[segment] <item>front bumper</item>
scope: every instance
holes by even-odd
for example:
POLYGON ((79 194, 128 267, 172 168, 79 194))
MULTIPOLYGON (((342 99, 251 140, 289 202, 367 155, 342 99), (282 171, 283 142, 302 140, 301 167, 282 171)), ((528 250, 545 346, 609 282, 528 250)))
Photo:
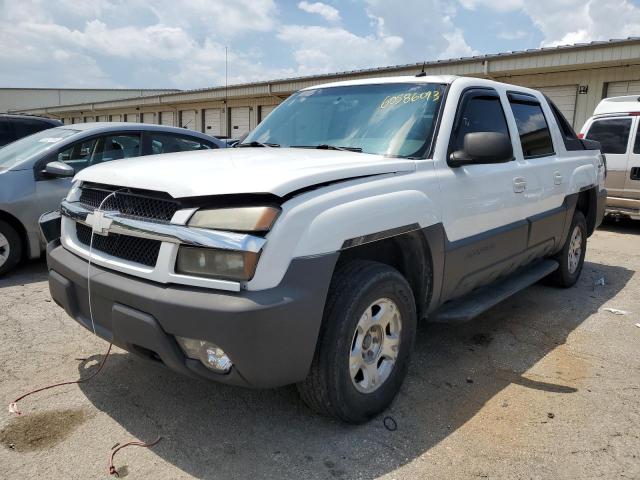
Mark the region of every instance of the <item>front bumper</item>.
MULTIPOLYGON (((159 284, 91 265, 91 302, 96 334, 130 352, 160 361, 173 370, 188 375, 207 378, 225 383, 252 387, 269 388, 294 383, 305 379, 313 358, 328 288, 338 253, 314 257, 294 259, 279 287, 263 291, 219 292, 201 288, 159 284), (220 374, 209 370, 198 361, 186 357, 175 340, 175 335, 214 342, 226 352, 235 365, 228 374, 220 374)), ((57 240, 47 246, 50 291, 53 299, 72 317, 87 329, 92 330, 87 289, 88 262, 63 248, 57 240)))

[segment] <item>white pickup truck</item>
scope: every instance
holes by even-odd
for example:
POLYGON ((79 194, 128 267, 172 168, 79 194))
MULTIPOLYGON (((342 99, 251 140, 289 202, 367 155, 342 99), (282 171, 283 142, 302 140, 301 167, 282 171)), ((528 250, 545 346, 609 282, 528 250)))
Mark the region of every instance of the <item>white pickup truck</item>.
POLYGON ((574 285, 581 272, 588 238, 601 221, 605 204, 605 162, 596 142, 579 139, 556 108, 538 91, 476 78, 419 75, 339 82, 304 89, 288 98, 235 149, 161 155, 91 167, 80 172, 61 208, 61 236, 47 245, 51 296, 70 316, 102 338, 184 374, 250 387, 274 387, 296 383, 304 401, 318 412, 354 423, 365 421, 385 409, 397 394, 408 368, 418 319, 453 323, 469 320, 513 293, 543 278, 564 288, 574 285))

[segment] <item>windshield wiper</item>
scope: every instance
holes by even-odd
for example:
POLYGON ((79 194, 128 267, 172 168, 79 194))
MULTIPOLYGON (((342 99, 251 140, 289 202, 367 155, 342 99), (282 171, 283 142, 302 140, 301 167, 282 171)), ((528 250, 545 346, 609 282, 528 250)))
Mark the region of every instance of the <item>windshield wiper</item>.
POLYGON ((268 147, 266 148, 280 147, 280 145, 275 143, 263 143, 256 141, 252 141, 248 143, 241 143, 237 144, 238 149, 239 148, 246 147, 268 147))
POLYGON ((356 152, 362 152, 362 147, 344 147, 326 144, 319 144, 321 145, 304 146, 306 145, 293 146, 290 148, 309 148, 329 150, 347 151, 356 152))

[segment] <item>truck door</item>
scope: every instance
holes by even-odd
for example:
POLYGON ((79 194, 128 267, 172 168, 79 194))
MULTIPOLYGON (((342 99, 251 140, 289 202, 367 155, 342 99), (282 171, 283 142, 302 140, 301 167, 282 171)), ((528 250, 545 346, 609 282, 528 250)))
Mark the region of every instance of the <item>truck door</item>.
POLYGON ((553 112, 545 107, 535 95, 519 92, 508 92, 508 98, 518 134, 519 140, 515 142, 519 148, 514 149, 520 177, 524 179, 526 185, 523 197, 523 218, 527 219, 530 225, 527 247, 527 258, 532 260, 550 253, 563 242, 562 236, 566 217, 566 210, 563 206, 573 170, 580 164, 580 156, 567 155, 558 130, 554 129, 553 136, 550 126, 553 112))
POLYGON ((628 158, 628 174, 625 181, 625 194, 627 198, 640 199, 640 117, 636 116, 634 119, 632 130, 633 134, 630 140, 630 148, 628 158))
MULTIPOLYGON (((526 186, 518 171, 516 161, 475 164, 454 168, 443 162, 436 167, 441 187, 443 222, 448 241, 445 265, 445 278, 442 296, 442 301, 460 296, 474 288, 490 282, 512 267, 513 262, 508 259, 518 257, 526 247, 528 228, 522 213, 522 200, 526 186)), ((466 134, 476 132, 499 132, 513 138, 509 130, 500 95, 493 88, 474 88, 465 91, 460 99, 450 137, 447 158, 454 151, 461 150, 466 134)))

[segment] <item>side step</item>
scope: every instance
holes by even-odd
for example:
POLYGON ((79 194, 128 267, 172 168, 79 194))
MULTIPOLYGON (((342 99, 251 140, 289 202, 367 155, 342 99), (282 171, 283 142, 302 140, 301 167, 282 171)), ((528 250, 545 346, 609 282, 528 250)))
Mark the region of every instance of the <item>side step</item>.
POLYGON ((545 259, 510 276, 496 283, 481 288, 445 305, 429 317, 429 321, 444 323, 461 323, 469 321, 512 295, 542 279, 559 268, 558 262, 550 259, 545 259))

